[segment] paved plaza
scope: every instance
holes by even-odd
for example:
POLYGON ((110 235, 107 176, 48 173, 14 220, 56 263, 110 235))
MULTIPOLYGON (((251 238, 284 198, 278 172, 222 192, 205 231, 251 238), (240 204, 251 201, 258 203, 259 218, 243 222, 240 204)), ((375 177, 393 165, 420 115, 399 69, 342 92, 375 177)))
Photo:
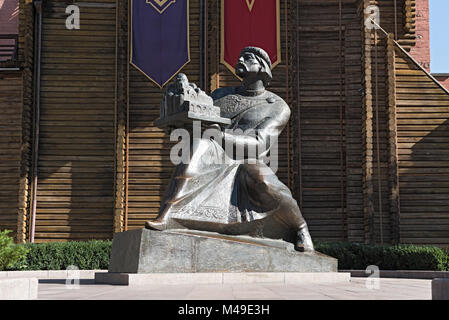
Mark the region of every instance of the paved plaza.
POLYGON ((82 280, 77 289, 72 285, 66 286, 65 282, 47 279, 39 281, 38 290, 38 300, 110 300, 122 300, 126 299, 135 300, 253 300, 257 299, 270 300, 431 300, 431 280, 379 278, 377 284, 364 278, 351 278, 350 283, 318 284, 314 283, 304 284, 257 283, 243 284, 160 285, 142 286, 126 286, 95 284, 94 280, 88 279, 82 280))

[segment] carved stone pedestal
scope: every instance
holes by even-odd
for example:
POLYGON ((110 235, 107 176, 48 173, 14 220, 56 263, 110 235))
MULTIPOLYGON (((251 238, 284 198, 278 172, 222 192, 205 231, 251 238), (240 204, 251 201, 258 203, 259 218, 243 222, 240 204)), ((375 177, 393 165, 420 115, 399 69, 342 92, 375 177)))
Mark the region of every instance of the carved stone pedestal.
POLYGON ((306 283, 345 283, 350 281, 350 274, 337 272, 337 260, 317 252, 308 252, 304 253, 295 251, 292 244, 281 240, 259 239, 246 236, 231 236, 210 232, 187 230, 156 231, 145 229, 141 229, 115 234, 113 242, 109 272, 95 273, 95 282, 101 284, 126 285, 130 286, 173 285, 178 285, 254 283, 276 283, 283 284, 306 283))
POLYGON ((155 231, 146 229, 141 229, 116 234, 114 237, 109 268, 109 273, 197 273, 224 272, 337 272, 337 259, 315 252, 299 252, 294 250, 293 244, 281 240, 257 239, 246 236, 230 236, 209 232, 185 230, 155 231))

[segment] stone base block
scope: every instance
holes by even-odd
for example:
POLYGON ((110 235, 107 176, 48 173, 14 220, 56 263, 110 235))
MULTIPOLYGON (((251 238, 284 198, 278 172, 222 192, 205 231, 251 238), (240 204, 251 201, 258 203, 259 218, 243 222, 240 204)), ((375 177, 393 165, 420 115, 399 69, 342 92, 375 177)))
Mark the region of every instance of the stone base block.
POLYGON ((432 280, 432 285, 431 283, 432 291, 432 300, 449 300, 449 279, 447 278, 438 278, 432 280))
POLYGON ((259 239, 243 236, 227 236, 209 232, 167 231, 163 232, 145 229, 140 229, 120 233, 116 233, 113 240, 109 272, 114 273, 166 273, 255 272, 297 272, 301 273, 320 272, 337 272, 337 260, 317 252, 299 252, 294 250, 293 244, 278 240, 259 239))
POLYGON ((0 300, 27 300, 36 299, 38 294, 38 282, 37 278, 17 278, 13 279, 0 279, 0 300))
POLYGON ((343 283, 350 281, 350 273, 325 272, 313 273, 287 273, 271 272, 267 273, 263 272, 251 273, 160 273, 143 274, 129 273, 110 273, 102 272, 95 274, 95 283, 102 284, 137 286, 166 285, 183 285, 214 284, 220 285, 225 284, 260 283, 296 284, 313 283, 322 284, 343 283))
POLYGON ((83 279, 94 279, 95 273, 104 271, 106 270, 51 270, 29 271, 0 271, 0 279, 11 278, 36 278, 39 280, 44 279, 59 280, 74 279, 72 278, 83 279))
MULTIPOLYGON (((431 280, 437 278, 449 278, 449 272, 445 271, 435 271, 413 270, 379 270, 379 278, 395 278, 418 279, 429 279, 431 280)), ((340 272, 349 272, 351 275, 351 277, 368 277, 372 275, 372 273, 366 270, 340 270, 340 272)))

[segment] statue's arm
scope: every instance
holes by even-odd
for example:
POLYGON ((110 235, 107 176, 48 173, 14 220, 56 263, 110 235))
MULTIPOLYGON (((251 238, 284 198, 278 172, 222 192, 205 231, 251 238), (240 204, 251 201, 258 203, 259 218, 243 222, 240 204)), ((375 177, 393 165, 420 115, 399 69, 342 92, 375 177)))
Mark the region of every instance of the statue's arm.
POLYGON ((224 87, 222 88, 218 88, 213 91, 210 96, 214 101, 219 99, 230 94, 234 94, 236 90, 236 88, 234 87, 224 87))
POLYGON ((238 160, 260 158, 266 155, 272 145, 281 133, 288 121, 290 116, 290 109, 286 104, 279 110, 274 110, 271 116, 263 119, 261 121, 254 130, 246 131, 242 134, 238 132, 229 131, 225 131, 223 135, 224 139, 224 148, 232 148, 233 151, 232 158, 238 160))

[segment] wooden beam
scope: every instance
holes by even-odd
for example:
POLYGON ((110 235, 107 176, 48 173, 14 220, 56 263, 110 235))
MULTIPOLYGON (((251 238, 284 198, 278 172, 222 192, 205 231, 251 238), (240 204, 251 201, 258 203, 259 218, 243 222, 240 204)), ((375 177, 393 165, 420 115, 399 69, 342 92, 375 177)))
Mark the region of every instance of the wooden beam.
POLYGON ((27 234, 30 205, 31 185, 30 177, 31 173, 31 134, 32 130, 33 82, 33 62, 34 48, 33 44, 34 34, 34 23, 33 4, 27 1, 20 0, 19 5, 19 62, 22 69, 22 86, 23 84, 22 99, 23 104, 22 111, 22 131, 21 154, 20 170, 19 191, 17 225, 17 234, 16 238, 17 242, 22 243, 26 242, 28 238, 27 234))
POLYGON ((124 199, 125 177, 125 120, 126 104, 128 92, 127 87, 127 51, 128 37, 127 33, 128 9, 128 0, 117 0, 116 39, 117 43, 116 52, 116 66, 117 70, 116 77, 116 87, 117 93, 116 97, 115 120, 115 176, 113 226, 113 232, 120 232, 124 231, 124 199))
POLYGON ((387 83, 388 93, 387 97, 388 111, 389 161, 389 187, 391 227, 391 239, 392 243, 396 244, 400 243, 400 202, 398 164, 397 135, 397 125, 396 121, 397 117, 396 108, 396 94, 395 55, 395 51, 394 36, 390 34, 387 43, 386 59, 387 61, 387 83))
MULTIPOLYGON (((363 170, 363 207, 364 215, 365 237, 365 243, 374 243, 374 213, 373 196, 374 192, 373 185, 373 101, 372 69, 371 44, 371 32, 362 26, 364 37, 364 81, 365 97, 362 108, 363 109, 362 120, 362 137, 364 150, 363 155, 362 172, 363 170)), ((364 0, 364 9, 362 12, 370 5, 370 0, 364 0)))

